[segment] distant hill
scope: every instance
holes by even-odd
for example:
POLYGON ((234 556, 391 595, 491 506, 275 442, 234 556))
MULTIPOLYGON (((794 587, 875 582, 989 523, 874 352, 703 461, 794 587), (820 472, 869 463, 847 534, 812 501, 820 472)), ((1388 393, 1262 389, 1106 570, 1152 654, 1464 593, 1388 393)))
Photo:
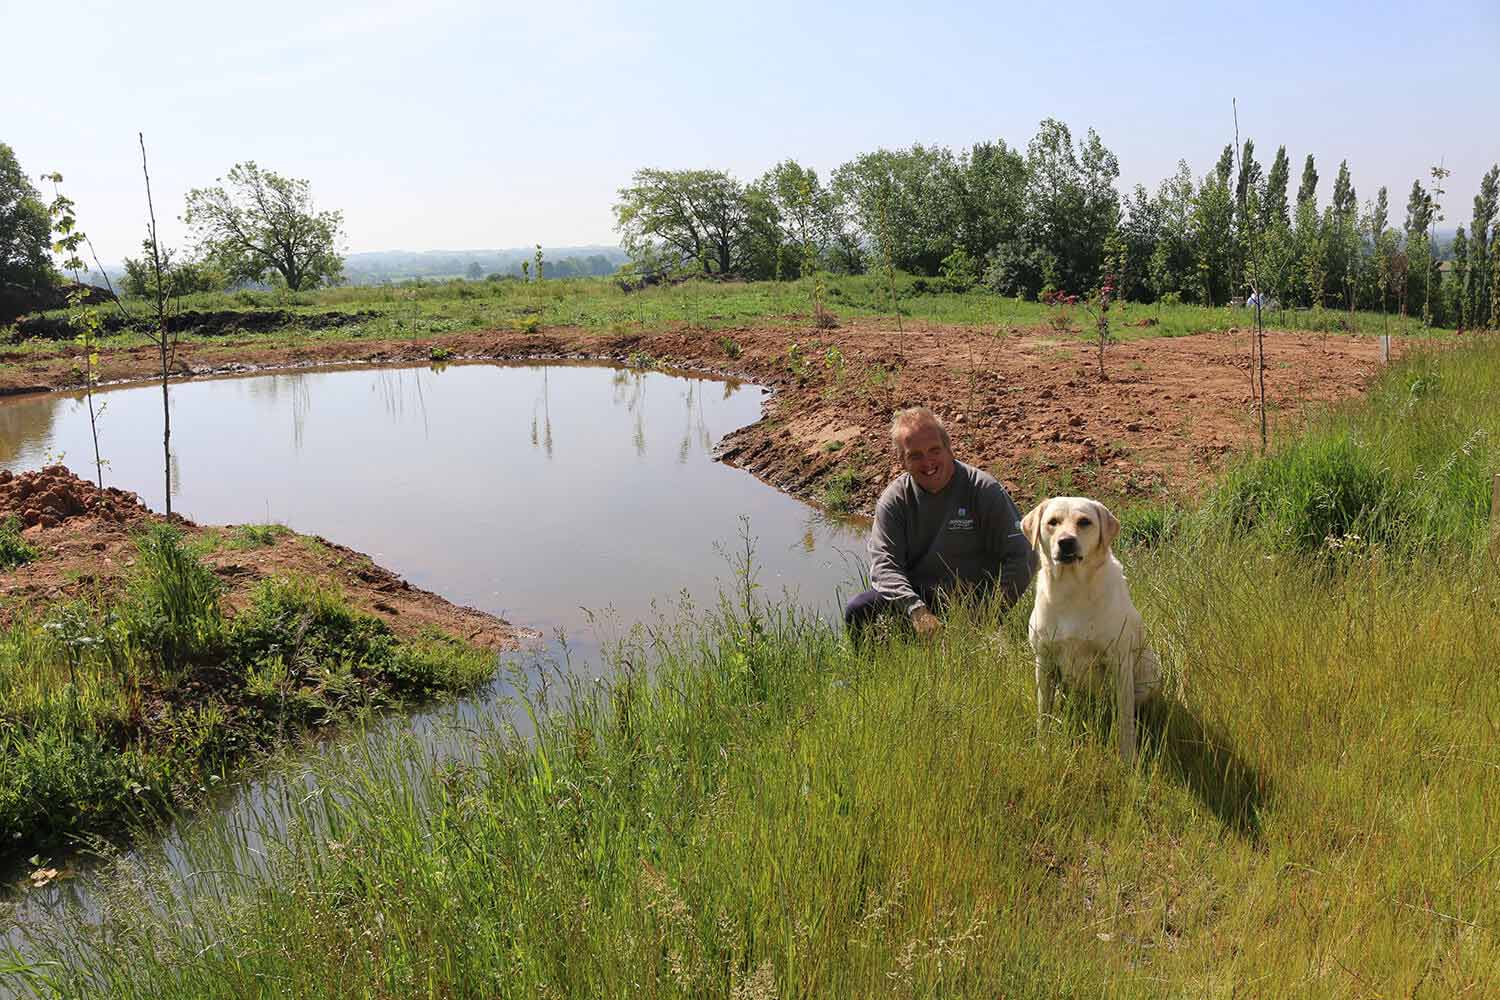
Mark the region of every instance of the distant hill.
MULTIPOLYGON (((345 256, 344 269, 348 282, 355 285, 381 284, 411 279, 481 278, 495 273, 520 275, 522 261, 534 260, 535 246, 505 249, 405 251, 400 250, 356 253, 345 256)), ((618 246, 542 247, 546 277, 598 276, 611 274, 628 259, 618 246)))

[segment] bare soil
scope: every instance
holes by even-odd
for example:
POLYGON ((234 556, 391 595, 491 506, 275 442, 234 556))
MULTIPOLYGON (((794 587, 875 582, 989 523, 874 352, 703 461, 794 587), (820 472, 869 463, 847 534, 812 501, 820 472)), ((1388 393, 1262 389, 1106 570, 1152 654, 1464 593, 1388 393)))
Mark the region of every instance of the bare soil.
MULTIPOLYGON (((165 520, 142 505, 135 494, 111 487, 102 490, 58 465, 19 475, 0 470, 0 520, 15 516, 23 526, 22 537, 41 552, 40 557, 0 576, 0 623, 24 609, 39 608, 57 601, 111 593, 120 587, 135 559, 134 534, 151 523, 165 520)), ((210 542, 209 532, 219 531, 219 544, 202 557, 226 585, 225 600, 231 610, 244 606, 255 583, 272 576, 306 576, 337 585, 352 604, 383 619, 399 635, 412 638, 429 626, 482 647, 498 650, 516 648, 523 639, 535 635, 478 610, 453 605, 439 596, 413 587, 360 553, 321 538, 286 532, 265 545, 239 549, 229 546, 234 526, 212 530, 176 516, 172 519, 189 539, 210 542)))
MULTIPOLYGON (((836 476, 851 493, 854 508, 868 510, 894 470, 884 435, 893 408, 929 404, 948 420, 960 458, 996 471, 1022 503, 1058 486, 1111 498, 1195 493, 1235 454, 1259 444, 1259 415, 1251 396, 1248 331, 1138 340, 1109 347, 1101 379, 1094 349, 1076 336, 1049 330, 982 330, 915 323, 899 334, 887 320, 846 320, 835 329, 816 330, 790 316, 787 323, 708 332, 681 328, 646 334, 614 335, 577 329, 550 329, 537 333, 477 331, 417 340, 320 340, 291 347, 232 339, 182 345, 177 354, 177 374, 186 377, 348 363, 392 365, 427 362, 436 347, 452 353, 453 360, 585 359, 682 369, 753 380, 776 390, 762 420, 725 437, 720 457, 795 495, 818 501, 836 476)), ((1274 430, 1293 425, 1312 409, 1360 393, 1379 369, 1378 342, 1373 339, 1275 331, 1266 335, 1268 418, 1274 430)), ((0 353, 0 395, 81 386, 81 366, 70 354, 0 353)), ((105 381, 142 381, 156 372, 153 347, 106 352, 99 365, 105 381)))

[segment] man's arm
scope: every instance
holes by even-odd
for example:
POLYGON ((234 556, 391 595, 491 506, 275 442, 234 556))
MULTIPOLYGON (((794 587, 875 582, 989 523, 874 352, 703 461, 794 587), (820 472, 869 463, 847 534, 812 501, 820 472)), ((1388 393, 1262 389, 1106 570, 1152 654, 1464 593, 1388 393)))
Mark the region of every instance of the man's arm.
POLYGON ((1004 605, 1008 608, 1018 600, 1030 584, 1036 569, 1034 553, 1021 528, 1021 515, 1006 490, 997 483, 981 488, 981 503, 984 516, 981 523, 986 551, 996 555, 998 563, 1000 588, 1004 605))
POLYGON ((871 584, 880 596, 909 614, 923 602, 912 585, 906 569, 909 547, 903 505, 890 494, 885 494, 878 500, 867 546, 871 559, 871 584))

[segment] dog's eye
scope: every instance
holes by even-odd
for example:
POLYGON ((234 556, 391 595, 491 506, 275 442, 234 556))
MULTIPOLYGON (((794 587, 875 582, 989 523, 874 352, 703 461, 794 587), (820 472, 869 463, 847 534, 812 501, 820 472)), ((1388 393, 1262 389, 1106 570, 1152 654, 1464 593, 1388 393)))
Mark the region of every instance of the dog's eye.
POLYGON ((1057 526, 1060 522, 1059 518, 1055 517, 1050 519, 1047 523, 1049 527, 1053 527, 1057 526))
POLYGON ((1091 523, 1090 519, 1084 518, 1079 518, 1076 525, 1080 528, 1084 528, 1088 527, 1091 523))

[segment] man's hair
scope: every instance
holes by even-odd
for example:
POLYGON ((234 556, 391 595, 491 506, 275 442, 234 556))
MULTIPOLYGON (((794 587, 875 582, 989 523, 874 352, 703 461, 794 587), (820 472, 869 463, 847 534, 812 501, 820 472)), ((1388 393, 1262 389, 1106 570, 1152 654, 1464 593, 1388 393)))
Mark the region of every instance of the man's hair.
POLYGON ((948 433, 942 422, 932 410, 924 406, 919 406, 899 410, 893 415, 890 428, 890 438, 893 449, 899 457, 901 453, 900 437, 904 434, 924 426, 932 426, 938 431, 945 447, 952 448, 948 433))

